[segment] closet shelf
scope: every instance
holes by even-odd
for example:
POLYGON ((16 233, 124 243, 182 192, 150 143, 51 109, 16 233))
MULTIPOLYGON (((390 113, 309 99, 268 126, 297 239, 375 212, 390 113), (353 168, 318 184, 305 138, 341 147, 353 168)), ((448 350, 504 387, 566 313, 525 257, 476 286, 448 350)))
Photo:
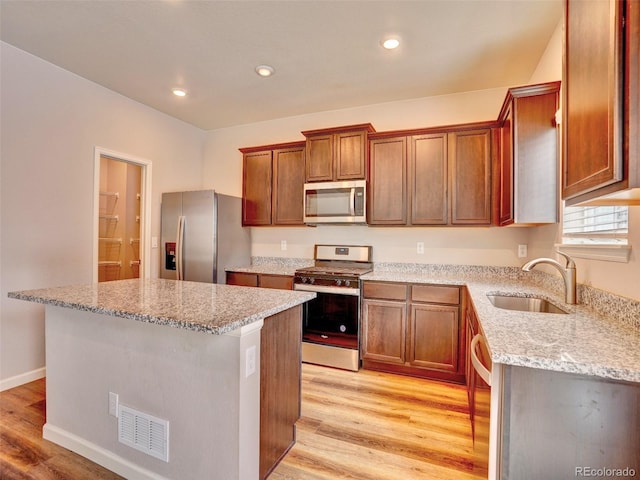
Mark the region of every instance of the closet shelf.
POLYGON ((100 266, 115 266, 120 267, 121 265, 121 261, 99 261, 98 264, 100 266))
POLYGON ((99 217, 101 219, 118 221, 119 220, 119 216, 118 215, 100 214, 99 217))

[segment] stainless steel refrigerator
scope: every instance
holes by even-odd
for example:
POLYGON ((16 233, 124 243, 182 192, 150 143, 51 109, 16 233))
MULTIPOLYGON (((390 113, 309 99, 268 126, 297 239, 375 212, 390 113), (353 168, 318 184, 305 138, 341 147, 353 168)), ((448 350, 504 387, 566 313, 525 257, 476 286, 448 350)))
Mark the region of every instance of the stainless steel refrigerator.
POLYGON ((225 284, 225 268, 233 266, 244 266, 250 264, 250 229, 242 227, 241 198, 219 194, 212 190, 162 193, 161 241, 162 253, 160 278, 225 284))

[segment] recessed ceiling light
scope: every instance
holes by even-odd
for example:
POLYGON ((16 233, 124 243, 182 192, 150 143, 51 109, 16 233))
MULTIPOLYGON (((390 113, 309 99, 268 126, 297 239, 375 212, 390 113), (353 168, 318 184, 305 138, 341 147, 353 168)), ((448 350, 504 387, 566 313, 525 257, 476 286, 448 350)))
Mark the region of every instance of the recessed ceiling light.
POLYGON ((274 74, 276 70, 272 67, 268 65, 260 65, 255 68, 256 73, 260 76, 263 77, 268 77, 274 74))
POLYGON ((181 97, 185 97, 187 94, 186 90, 179 88, 173 88, 172 91, 175 96, 181 97))
POLYGON ((381 44, 384 48, 388 50, 392 50, 396 48, 400 45, 400 39, 397 37, 385 37, 381 42, 381 44))

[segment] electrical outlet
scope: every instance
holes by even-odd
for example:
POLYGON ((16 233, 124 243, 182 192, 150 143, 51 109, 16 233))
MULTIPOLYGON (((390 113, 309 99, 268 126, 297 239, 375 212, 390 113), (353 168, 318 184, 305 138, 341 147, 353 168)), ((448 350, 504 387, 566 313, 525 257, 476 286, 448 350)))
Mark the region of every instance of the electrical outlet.
POLYGON ((247 348, 246 352, 245 375, 245 377, 248 377, 256 372, 256 364, 257 360, 256 355, 256 345, 247 348))
POLYGON ((154 248, 158 248, 158 237, 156 236, 152 236, 151 239, 151 247, 154 248))
POLYGON ((424 242, 417 242, 417 254, 424 254, 424 242))
POLYGON ((519 245, 518 246, 518 257, 521 258, 526 258, 528 254, 527 249, 527 245, 525 244, 521 244, 519 245))
POLYGON ((109 392, 108 402, 109 415, 111 415, 115 417, 118 417, 118 412, 119 398, 118 394, 111 392, 109 392))
POLYGON ((286 251, 287 249, 287 241, 285 240, 281 240, 281 251, 286 251))

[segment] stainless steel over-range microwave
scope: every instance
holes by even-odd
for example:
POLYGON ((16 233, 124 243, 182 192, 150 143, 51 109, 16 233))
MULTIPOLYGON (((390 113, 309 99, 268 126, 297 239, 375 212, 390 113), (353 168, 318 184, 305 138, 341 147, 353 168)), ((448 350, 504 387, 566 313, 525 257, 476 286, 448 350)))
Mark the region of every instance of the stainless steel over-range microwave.
POLYGON ((304 222, 310 224, 338 224, 342 223, 357 224, 366 224, 366 180, 361 180, 349 181, 308 183, 304 184, 304 222))

